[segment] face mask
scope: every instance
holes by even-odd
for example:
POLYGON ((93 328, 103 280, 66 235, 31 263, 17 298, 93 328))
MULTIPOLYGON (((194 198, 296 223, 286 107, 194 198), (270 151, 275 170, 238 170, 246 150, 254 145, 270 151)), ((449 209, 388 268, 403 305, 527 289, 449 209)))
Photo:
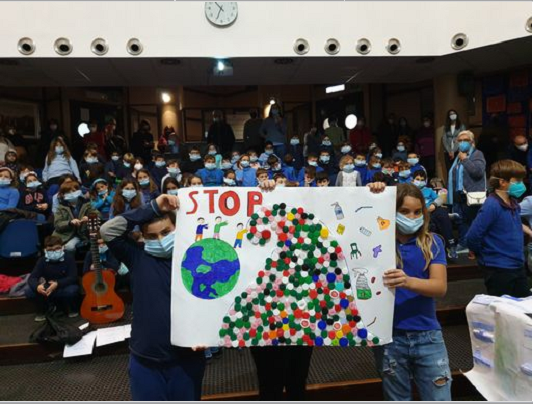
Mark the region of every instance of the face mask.
POLYGON ((139 171, 140 170, 143 168, 143 165, 139 163, 138 163, 134 165, 135 170, 139 171))
POLYGON ((64 200, 70 202, 77 201, 78 199, 82 194, 81 190, 76 190, 76 191, 69 193, 65 194, 63 197, 64 200))
POLYGON ((64 259, 64 254, 65 256, 64 250, 60 250, 58 251, 45 251, 45 256, 47 261, 59 261, 64 259))
POLYGON ((173 146, 177 143, 173 140, 169 140, 168 143, 169 146, 173 146))
POLYGON ((119 156, 115 155, 110 158, 114 161, 118 161, 120 158, 119 156))
POLYGON ((56 125, 50 125, 50 129, 53 131, 57 130, 58 126, 56 125))
POLYGON ((273 150, 271 149, 265 149, 265 154, 270 155, 272 155, 273 154, 273 150))
POLYGON ((347 164, 343 167, 343 171, 347 173, 350 173, 354 171, 355 169, 355 168, 354 164, 347 164))
POLYGON ((144 178, 146 179, 139 180, 139 185, 142 187, 148 186, 150 184, 150 180, 148 178, 144 178))
POLYGON ((98 159, 93 157, 89 157, 85 159, 88 164, 93 164, 98 162, 98 159))
POLYGON ((19 176, 19 178, 20 182, 24 182, 26 177, 26 175, 23 175, 23 174, 19 176))
POLYGON ((160 240, 145 240, 144 246, 144 250, 149 254, 155 257, 162 258, 170 258, 172 255, 174 244, 174 239, 175 235, 173 231, 160 240))
POLYGON ((317 165, 318 165, 316 161, 309 161, 308 164, 310 166, 317 167, 317 165))
POLYGON ((225 184, 229 186, 234 186, 236 185, 235 180, 227 178, 224 178, 223 180, 224 184, 225 184))
POLYGON ((350 153, 349 152, 353 149, 349 146, 344 146, 341 148, 341 152, 344 154, 350 153))
POLYGON ((56 154, 63 154, 64 152, 64 148, 61 146, 56 146, 55 149, 56 154))
POLYGON ((398 145, 397 148, 397 150, 401 152, 405 151, 405 146, 401 145, 398 145))
MULTIPOLYGON (((227 170, 231 169, 233 165, 231 163, 227 162, 226 163, 222 163, 221 166, 221 167, 223 170, 227 170)), ((242 166, 242 163, 241 164, 242 166)))
POLYGON ((510 197, 519 198, 525 193, 526 189, 526 188, 525 184, 521 181, 519 182, 512 182, 509 187, 508 192, 510 197))
POLYGON ((205 168, 209 170, 214 170, 216 168, 216 164, 214 163, 205 163, 205 168))
POLYGON ((285 184, 283 183, 279 183, 281 184, 276 184, 276 187, 279 187, 277 188, 281 187, 285 187, 285 184))
POLYGON ((239 155, 238 155, 236 155, 232 157, 231 160, 232 164, 238 163, 236 162, 239 161, 240 157, 239 155))
POLYGON ((217 153, 217 151, 215 150, 211 150, 207 153, 210 155, 215 156, 217 153))
POLYGON ((31 181, 33 182, 29 182, 27 185, 28 188, 34 189, 42 185, 42 183, 38 181, 31 181))
POLYGON ((375 156, 380 159, 383 157, 382 153, 376 153, 375 156))
POLYGON ((455 121, 457 119, 457 115, 455 114, 450 114, 450 116, 449 116, 452 121, 455 121))
POLYGON ((423 123, 423 125, 425 128, 429 128, 431 124, 429 123, 431 122, 427 122, 427 121, 423 123))
POLYGON ((195 161, 199 160, 202 157, 198 154, 189 154, 189 156, 190 160, 194 162, 195 161))
POLYGON ((124 167, 129 168, 131 167, 131 164, 127 162, 123 162, 124 167))
POLYGON ((404 170, 399 172, 399 176, 403 178, 407 178, 411 175, 411 171, 409 170, 404 170))
POLYGON ((520 151, 524 151, 524 152, 528 150, 528 145, 527 143, 525 144, 516 146, 516 148, 520 150, 520 151))
POLYGON ((90 131, 91 133, 95 133, 97 130, 97 128, 95 127, 90 127, 90 131))
POLYGON ((244 160, 246 161, 241 161, 241 163, 240 163, 242 167, 245 167, 243 168, 249 167, 250 164, 249 161, 244 160))
POLYGON ((167 168, 168 173, 173 176, 174 176, 180 173, 180 172, 179 168, 172 167, 170 168, 171 167, 167 168))
POLYGON ((258 157, 256 156, 250 156, 250 162, 253 162, 254 163, 258 161, 258 157))
POLYGON ((425 187, 426 185, 426 181, 424 181, 415 180, 413 181, 413 185, 414 185, 421 189, 425 187))
POLYGON ((467 141, 460 141, 459 144, 459 150, 462 152, 467 153, 469 152, 471 148, 471 144, 467 141))
POLYGON ((387 169, 383 168, 382 171, 383 174, 391 176, 393 175, 394 171, 393 169, 387 169))
POLYGON ((292 140, 291 138, 290 144, 293 145, 298 145, 300 143, 299 139, 295 138, 293 138, 292 140))
POLYGON ((275 172, 277 172, 281 171, 281 166, 277 165, 274 166, 270 169, 275 172))
POLYGON ((0 187, 5 187, 10 185, 12 181, 11 179, 6 179, 2 178, 1 180, 0 178, 0 187))
POLYGON ((330 156, 320 156, 320 161, 323 163, 329 163, 330 159, 330 156))
POLYGON ((178 196, 178 189, 169 189, 171 190, 167 190, 167 194, 169 195, 178 196))
POLYGON ((191 184, 190 187, 194 188, 199 187, 203 187, 203 185, 201 184, 191 184))
POLYGON ((99 196, 103 196, 107 194, 108 190, 101 190, 103 191, 99 191, 98 194, 99 196))
POLYGON ((156 167, 161 168, 166 166, 166 162, 164 161, 156 161, 155 164, 156 167))
POLYGON ((420 217, 413 219, 407 217, 397 212, 396 217, 396 224, 399 232, 405 235, 410 235, 415 233, 421 228, 424 223, 424 217, 422 214, 420 217))
POLYGON ((412 166, 416 165, 417 163, 418 165, 419 159, 417 158, 410 158, 406 160, 408 161, 407 162, 412 166))
POLYGON ((361 167, 365 165, 366 165, 366 160, 356 159, 355 161, 355 165, 359 167, 361 167))
POLYGON ((373 143, 372 143, 369 147, 370 150, 375 149, 373 148, 377 147, 377 144, 373 143))
POLYGON ((331 146, 331 141, 323 141, 322 144, 324 146, 331 146))
POLYGON ((381 164, 379 163, 374 163, 373 165, 372 163, 372 167, 376 169, 380 169, 381 168, 381 164))
POLYGON ((137 194, 137 192, 138 191, 134 190, 124 189, 126 190, 122 190, 122 195, 125 199, 129 201, 133 199, 137 194))
POLYGON ((98 249, 100 254, 105 254, 108 250, 108 246, 106 245, 102 246, 99 246, 98 249))

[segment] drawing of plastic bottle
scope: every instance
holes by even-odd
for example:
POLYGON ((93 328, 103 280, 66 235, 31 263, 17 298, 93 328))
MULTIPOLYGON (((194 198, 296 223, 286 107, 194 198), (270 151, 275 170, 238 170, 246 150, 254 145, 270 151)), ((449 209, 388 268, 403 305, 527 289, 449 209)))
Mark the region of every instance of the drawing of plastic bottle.
POLYGON ((344 216, 342 208, 338 202, 336 202, 331 205, 332 206, 334 206, 334 209, 337 220, 341 220, 345 217, 344 216))
POLYGON ((362 268, 357 270, 358 274, 359 274, 356 280, 356 286, 357 298, 361 300, 369 300, 372 296, 372 292, 369 286, 367 276, 366 278, 367 269, 362 268))

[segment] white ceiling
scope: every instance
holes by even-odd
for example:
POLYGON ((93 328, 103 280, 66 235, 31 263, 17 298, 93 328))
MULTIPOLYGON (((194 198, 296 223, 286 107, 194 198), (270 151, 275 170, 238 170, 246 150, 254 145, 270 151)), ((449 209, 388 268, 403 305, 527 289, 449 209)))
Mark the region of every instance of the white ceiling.
POLYGON ((344 82, 356 74, 351 83, 406 83, 427 80, 439 75, 469 70, 477 74, 484 74, 521 66, 531 66, 532 50, 532 37, 525 37, 487 47, 437 57, 429 63, 419 63, 417 57, 392 56, 388 57, 294 57, 291 64, 278 64, 271 58, 232 58, 234 73, 232 77, 216 77, 211 73, 215 61, 210 58, 182 58, 177 65, 168 65, 161 63, 161 59, 135 57, 121 58, 32 58, 0 59, 0 86, 165 86, 180 85, 197 86, 220 85, 278 85, 301 84, 336 84, 344 82))

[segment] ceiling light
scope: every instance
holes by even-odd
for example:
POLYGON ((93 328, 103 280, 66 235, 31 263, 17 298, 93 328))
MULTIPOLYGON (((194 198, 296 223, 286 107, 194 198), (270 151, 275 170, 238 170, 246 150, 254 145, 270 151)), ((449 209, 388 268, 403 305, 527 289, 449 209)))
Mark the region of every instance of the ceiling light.
POLYGON ((351 130, 352 129, 357 125, 357 117, 353 114, 351 114, 347 116, 345 120, 345 124, 346 128, 351 130))
POLYGON ((83 122, 79 124, 78 129, 78 134, 82 137, 83 137, 90 132, 89 128, 87 124, 88 123, 83 122))
POLYGON ((165 103, 167 103, 171 101, 171 97, 169 93, 163 92, 161 95, 162 101, 165 103))
POLYGON ((270 105, 274 105, 276 102, 275 98, 274 97, 270 97, 270 102, 269 100, 270 105))
POLYGON ((329 122, 329 118, 326 118, 323 122, 323 129, 326 130, 330 127, 329 122))
POLYGON ((343 91, 345 90, 345 85, 343 84, 339 85, 326 87, 326 93, 333 93, 343 91))
POLYGON ((217 64, 217 68, 219 71, 223 71, 225 67, 224 62, 222 61, 218 61, 217 64))

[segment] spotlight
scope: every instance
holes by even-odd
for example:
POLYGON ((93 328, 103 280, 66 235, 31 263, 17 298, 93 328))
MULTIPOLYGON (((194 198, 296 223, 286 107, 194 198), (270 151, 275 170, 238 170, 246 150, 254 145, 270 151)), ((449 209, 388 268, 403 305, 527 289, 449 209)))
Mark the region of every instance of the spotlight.
POLYGON ((339 85, 326 87, 325 92, 328 93, 333 93, 343 91, 345 90, 345 85, 343 84, 339 85))
POLYGON ((452 39, 451 43, 451 47, 455 50, 460 50, 464 48, 468 45, 468 37, 466 34, 462 33, 457 33, 452 39))
POLYGON ((169 93, 165 92, 164 91, 161 95, 161 96, 163 103, 169 103, 171 101, 171 97, 169 93))
POLYGON ((233 67, 231 63, 227 60, 222 59, 218 59, 215 63, 214 67, 213 68, 213 75, 218 76, 232 76, 233 74, 233 67))
POLYGON ((401 44, 399 40, 395 38, 391 38, 388 42, 386 48, 389 53, 394 55, 399 53, 401 49, 401 44))
POLYGON ((134 56, 141 54, 143 50, 143 46, 139 39, 135 38, 131 38, 127 43, 126 47, 128 53, 134 56))
POLYGON ((87 123, 83 122, 78 125, 78 134, 82 137, 83 137, 87 134, 90 133, 89 127, 88 127, 87 123))
POLYGON ((308 53, 309 49, 309 44, 307 40, 302 38, 298 38, 295 42, 293 46, 293 49, 296 54, 301 55, 308 53))
POLYGON ((325 120, 323 122, 323 129, 326 130, 330 127, 329 122, 329 118, 325 118, 325 120))
POLYGON ((223 61, 218 61, 217 64, 217 69, 222 72, 223 71, 224 71, 225 66, 223 61))
POLYGON ((105 40, 101 38, 97 38, 92 41, 91 46, 91 51, 95 54, 99 56, 105 55, 106 54, 108 50, 108 46, 105 40))
POLYGON ((270 102, 269 100, 270 105, 272 105, 276 103, 276 101, 274 97, 270 97, 270 102))
POLYGON ((351 114, 347 116, 345 120, 345 124, 346 128, 351 130, 352 129, 357 125, 357 117, 353 114, 351 114))
POLYGON ((55 40, 54 45, 54 49, 56 53, 62 56, 69 55, 72 51, 72 45, 69 39, 62 37, 55 40))

